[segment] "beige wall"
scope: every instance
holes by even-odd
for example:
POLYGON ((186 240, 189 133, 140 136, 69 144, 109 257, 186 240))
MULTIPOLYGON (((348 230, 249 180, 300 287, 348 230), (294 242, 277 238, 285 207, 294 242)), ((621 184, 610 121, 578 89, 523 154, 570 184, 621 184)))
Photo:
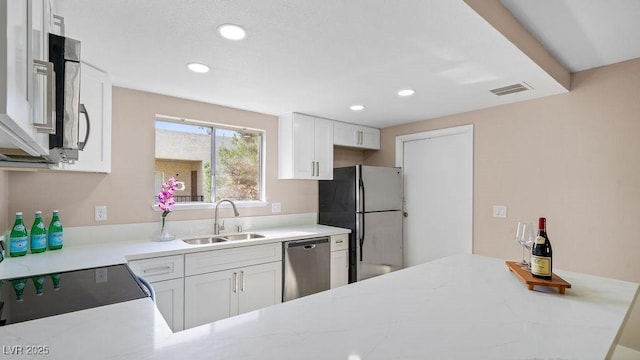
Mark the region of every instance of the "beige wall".
POLYGON ((361 150, 356 150, 334 147, 334 168, 341 167, 345 167, 355 165, 364 164, 364 152, 361 150))
MULTIPOLYGON (((277 117, 263 114, 122 88, 113 87, 112 174, 102 174, 58 172, 39 172, 35 173, 11 172, 8 177, 10 190, 8 205, 9 212, 24 211, 27 223, 37 209, 49 214, 52 209, 60 209, 64 226, 82 226, 160 221, 160 213, 152 210, 154 195, 154 121, 157 114, 264 129, 266 133, 266 184, 267 200, 271 202, 282 202, 282 214, 317 212, 317 181, 277 180, 277 117), (99 223, 94 221, 94 205, 108 205, 108 221, 99 223)), ((213 218, 213 210, 174 211, 169 217, 177 220, 213 218)), ((271 215, 271 206, 256 208, 240 208, 241 216, 271 215)), ((220 214, 223 218, 232 215, 230 211, 221 210, 220 214)))
MULTIPOLYGON (((548 218, 548 230, 553 246, 555 267, 563 269, 640 282, 640 233, 637 228, 640 221, 640 106, 640 59, 573 74, 571 93, 382 129, 382 151, 365 153, 365 163, 373 165, 395 165, 395 136, 465 124, 474 124, 474 204, 473 245, 474 253, 508 259, 519 259, 522 250, 513 240, 514 223, 519 220, 535 221, 540 215, 548 218), (493 204, 508 205, 508 219, 492 218, 493 204)), ((623 344, 640 350, 640 305, 636 305, 631 324, 624 333, 623 344)))

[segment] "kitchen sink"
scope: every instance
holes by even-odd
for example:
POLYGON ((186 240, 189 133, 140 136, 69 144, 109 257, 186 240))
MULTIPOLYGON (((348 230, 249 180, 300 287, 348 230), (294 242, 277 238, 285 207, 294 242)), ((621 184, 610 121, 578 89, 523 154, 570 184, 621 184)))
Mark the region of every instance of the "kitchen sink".
POLYGON ((204 237, 202 238, 185 239, 182 241, 188 244, 195 245, 209 244, 224 242, 228 241, 229 240, 219 237, 204 237))
POLYGON ((183 242, 193 245, 197 245, 210 244, 230 241, 245 240, 262 238, 266 237, 264 235, 253 233, 241 233, 239 234, 220 235, 197 238, 188 239, 184 239, 183 242))
POLYGON ((253 233, 243 233, 239 234, 221 235, 220 238, 231 241, 238 240, 245 240, 262 238, 266 237, 264 235, 253 233))

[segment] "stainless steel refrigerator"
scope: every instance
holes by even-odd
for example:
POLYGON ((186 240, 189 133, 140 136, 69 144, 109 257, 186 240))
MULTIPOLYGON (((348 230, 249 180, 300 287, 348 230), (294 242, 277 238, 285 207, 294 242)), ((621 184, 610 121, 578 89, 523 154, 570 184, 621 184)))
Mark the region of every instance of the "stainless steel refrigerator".
POLYGON ((349 167, 335 168, 333 180, 319 180, 319 205, 318 220, 319 224, 348 228, 352 231, 349 237, 349 283, 358 281, 397 270, 403 268, 403 250, 402 221, 403 189, 402 172, 400 168, 357 165, 349 167))

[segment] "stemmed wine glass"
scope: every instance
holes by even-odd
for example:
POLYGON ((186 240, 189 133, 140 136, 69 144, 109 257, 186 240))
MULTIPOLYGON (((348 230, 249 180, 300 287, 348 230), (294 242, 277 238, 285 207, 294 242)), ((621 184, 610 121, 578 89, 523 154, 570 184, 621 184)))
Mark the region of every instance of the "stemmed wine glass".
POLYGON ((523 250, 523 258, 521 263, 516 263, 524 269, 530 269, 530 265, 527 261, 525 257, 525 248, 529 253, 534 240, 532 224, 524 222, 518 222, 516 227, 515 234, 515 238, 516 242, 522 246, 523 250))

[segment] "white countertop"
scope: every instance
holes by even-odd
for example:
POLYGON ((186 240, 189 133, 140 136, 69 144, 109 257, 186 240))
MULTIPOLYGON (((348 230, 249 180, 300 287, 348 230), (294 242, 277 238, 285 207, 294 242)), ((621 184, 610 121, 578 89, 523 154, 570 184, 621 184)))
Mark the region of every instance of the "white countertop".
MULTIPOLYGON (((62 359, 92 358, 133 359, 338 359, 352 360, 399 359, 508 359, 531 358, 578 359, 604 359, 613 346, 638 292, 638 284, 588 275, 561 271, 555 272, 573 285, 563 296, 553 291, 530 291, 506 266, 503 260, 475 255, 460 255, 442 259, 198 327, 171 334, 149 298, 7 326, 0 328, 1 345, 49 345, 49 358, 62 359)), ((15 356, 23 360, 28 356, 15 356)))
POLYGON ((351 230, 321 225, 304 225, 296 226, 262 229, 256 229, 251 231, 265 236, 264 238, 224 242, 205 245, 192 245, 184 243, 181 238, 164 242, 158 242, 145 239, 122 241, 114 241, 106 243, 92 243, 85 245, 65 246, 61 249, 18 257, 7 257, 4 262, 0 263, 0 279, 7 279, 42 274, 118 264, 133 260, 145 258, 190 253, 208 250, 216 250, 228 248, 280 242, 289 240, 320 236, 329 236, 347 233, 351 230))

